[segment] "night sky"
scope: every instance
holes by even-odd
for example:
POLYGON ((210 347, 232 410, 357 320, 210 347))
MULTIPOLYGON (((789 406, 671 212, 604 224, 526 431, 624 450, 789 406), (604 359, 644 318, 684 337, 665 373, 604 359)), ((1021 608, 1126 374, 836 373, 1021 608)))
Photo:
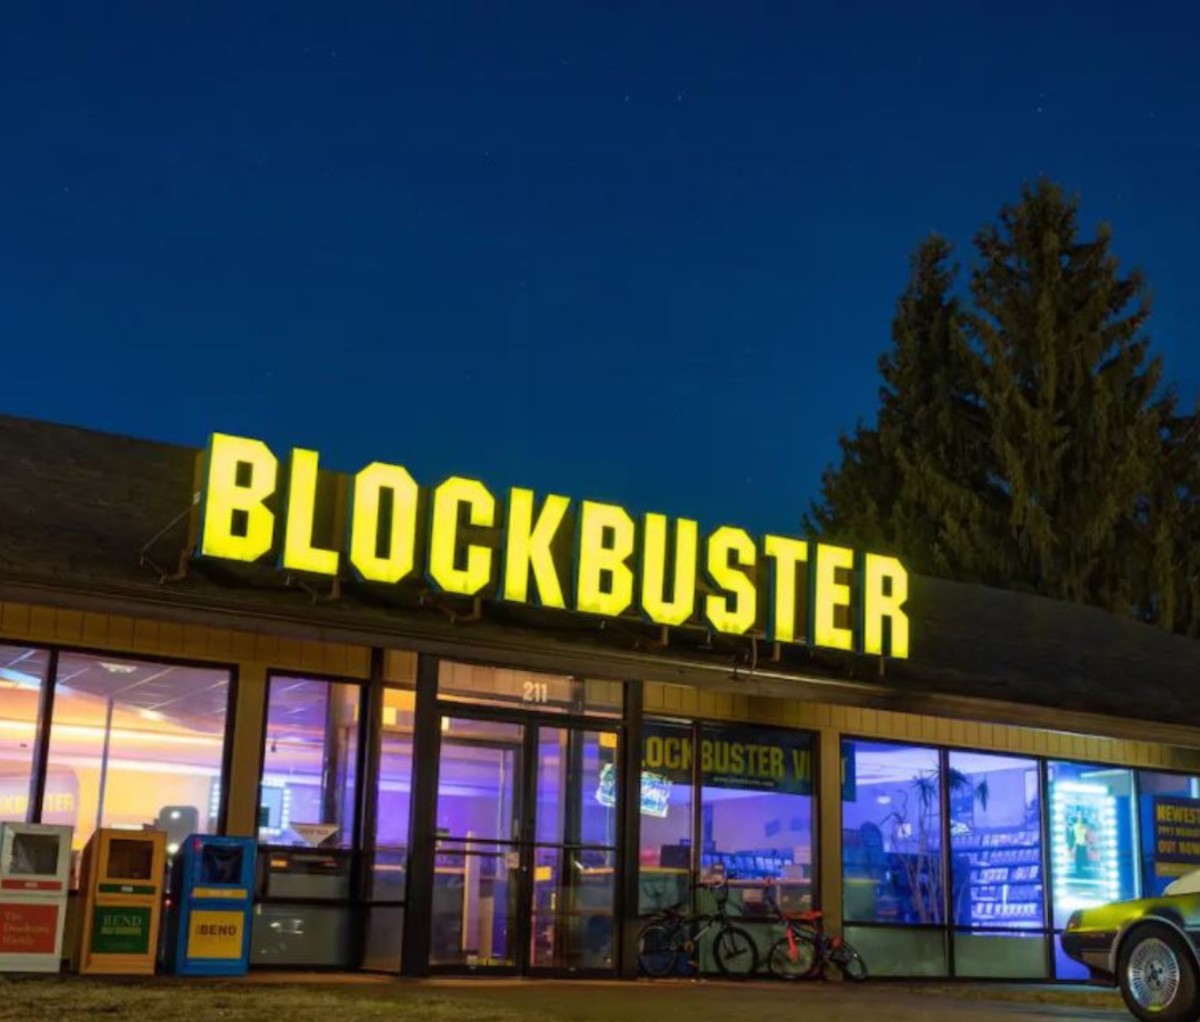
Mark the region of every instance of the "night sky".
POLYGON ((214 428, 320 449, 332 467, 349 471, 372 459, 400 461, 425 483, 455 472, 477 475, 501 490, 512 483, 758 529, 794 530, 842 431, 876 408, 877 366, 912 247, 933 229, 961 245, 1031 178, 1046 173, 1081 195, 1087 221, 1110 220, 1122 262, 1143 267, 1155 294, 1155 345, 1189 402, 1200 389, 1195 241, 1200 237, 1200 9, 1185 3, 890 4, 617 3, 96 4, 87 4, 9 3, 0 15, 0 304, 5 329, 3 411, 200 446, 214 428))

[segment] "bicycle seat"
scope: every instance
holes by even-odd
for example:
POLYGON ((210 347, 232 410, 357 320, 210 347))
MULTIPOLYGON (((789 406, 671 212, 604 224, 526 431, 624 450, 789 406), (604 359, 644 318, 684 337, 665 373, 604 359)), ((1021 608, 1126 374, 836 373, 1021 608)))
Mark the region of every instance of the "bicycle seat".
POLYGON ((814 924, 820 922, 823 917, 823 911, 819 910, 804 912, 792 912, 784 913, 784 917, 789 921, 797 922, 807 924, 814 924))

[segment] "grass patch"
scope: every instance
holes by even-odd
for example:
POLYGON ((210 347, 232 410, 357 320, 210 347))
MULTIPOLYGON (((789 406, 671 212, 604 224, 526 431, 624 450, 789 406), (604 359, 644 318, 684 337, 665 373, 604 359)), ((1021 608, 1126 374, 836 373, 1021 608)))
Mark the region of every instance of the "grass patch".
POLYGON ((321 986, 303 985, 292 986, 202 981, 138 980, 95 980, 58 977, 52 978, 0 979, 0 1020, 10 1022, 57 1022, 62 1019, 83 1018, 111 1022, 144 1022, 169 1019, 184 1014, 201 1022, 297 1022, 310 1019, 340 1022, 495 1022, 554 1022, 551 1018, 477 997, 468 997, 394 984, 321 986))

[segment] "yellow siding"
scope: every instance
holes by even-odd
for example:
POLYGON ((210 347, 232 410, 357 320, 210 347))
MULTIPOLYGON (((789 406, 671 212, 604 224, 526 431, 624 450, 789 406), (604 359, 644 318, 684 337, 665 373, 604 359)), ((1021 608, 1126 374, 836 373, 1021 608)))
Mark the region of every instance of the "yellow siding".
MULTIPOLYGON (((366 679, 369 672, 370 653, 368 647, 279 637, 250 631, 163 622, 148 619, 11 603, 0 604, 0 641, 77 646, 147 657, 161 656, 229 664, 252 662, 269 664, 273 669, 301 671, 366 679)), ((413 654, 397 654, 413 661, 413 654)))
MULTIPOLYGON (((646 714, 778 724, 888 740, 929 743, 1032 756, 1095 761, 1132 766, 1200 772, 1200 749, 1167 747, 1153 742, 1120 740, 996 724, 945 719, 924 715, 810 702, 784 701, 732 691, 650 682, 643 687, 646 714)), ((286 637, 248 630, 156 621, 122 615, 68 610, 10 602, 0 604, 0 641, 71 645, 147 657, 163 656, 266 669, 365 679, 370 675, 370 649, 365 646, 286 637)), ((385 678, 395 683, 414 684, 417 658, 412 652, 389 650, 385 658, 385 678)))

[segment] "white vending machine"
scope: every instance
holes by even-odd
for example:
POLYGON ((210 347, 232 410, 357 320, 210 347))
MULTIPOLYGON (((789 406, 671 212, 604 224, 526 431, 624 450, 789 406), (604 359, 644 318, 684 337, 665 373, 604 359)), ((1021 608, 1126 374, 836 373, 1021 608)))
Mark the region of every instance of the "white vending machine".
POLYGON ((63 932, 70 877, 72 828, 68 826, 6 822, 0 824, 0 972, 57 972, 61 968, 63 932))

